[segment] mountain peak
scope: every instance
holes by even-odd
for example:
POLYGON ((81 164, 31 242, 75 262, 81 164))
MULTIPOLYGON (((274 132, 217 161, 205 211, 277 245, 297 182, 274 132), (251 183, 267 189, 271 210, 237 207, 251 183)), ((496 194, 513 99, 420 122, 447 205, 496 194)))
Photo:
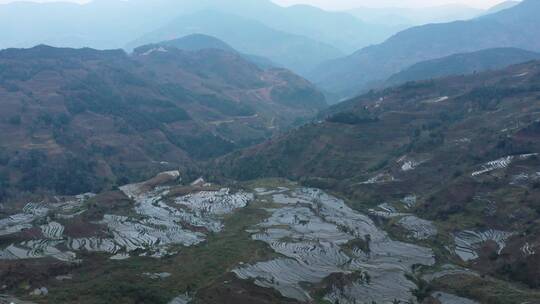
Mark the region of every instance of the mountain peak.
POLYGON ((235 51, 232 47, 225 42, 215 37, 209 35, 203 34, 192 34, 176 39, 165 41, 159 43, 160 45, 171 46, 180 49, 190 51, 196 51, 204 49, 218 49, 228 51, 235 51))

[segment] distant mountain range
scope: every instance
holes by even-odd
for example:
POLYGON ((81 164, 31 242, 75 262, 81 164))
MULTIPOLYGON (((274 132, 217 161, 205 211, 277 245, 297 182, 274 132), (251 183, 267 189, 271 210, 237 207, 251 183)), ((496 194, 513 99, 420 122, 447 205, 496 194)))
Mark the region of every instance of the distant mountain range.
MULTIPOLYGON (((0 5, 0 41, 0 48, 17 47, 30 47, 40 44, 45 44, 60 47, 90 47, 98 49, 109 49, 124 48, 131 50, 141 45, 180 38, 192 34, 204 34, 217 37, 242 53, 267 58, 275 64, 325 83, 325 77, 315 68, 322 65, 321 69, 326 70, 323 63, 348 55, 362 48, 382 42, 396 33, 410 26, 425 23, 469 19, 487 12, 457 5, 431 8, 423 10, 392 10, 363 8, 349 12, 332 12, 305 5, 282 7, 269 0, 240 0, 234 1, 212 0, 158 0, 149 2, 142 0, 95 0, 83 5, 58 2, 50 3, 17 2, 0 5), (32 20, 22 24, 19 20, 32 20)), ((508 8, 516 4, 514 0, 493 8, 489 13, 508 8)), ((337 85, 325 84, 325 89, 332 91, 341 90, 337 85)), ((329 72, 340 68, 339 60, 329 72)), ((502 47, 515 45, 498 45, 493 47, 502 47)))
MULTIPOLYGON (((192 34, 177 39, 159 42, 157 45, 169 46, 188 51, 197 51, 205 49, 218 49, 230 52, 239 53, 234 48, 223 41, 211 36, 202 34, 192 34)), ((238 53, 243 57, 247 60, 255 64, 261 68, 265 69, 279 66, 270 60, 260 56, 238 53)))
POLYGON ((295 5, 287 7, 282 7, 266 0, 238 0, 236 1, 213 1, 209 8, 259 21, 267 26, 277 30, 305 37, 331 45, 345 53, 351 53, 362 47, 381 42, 402 28, 384 23, 374 23, 364 22, 346 12, 339 12, 327 11, 308 5, 295 5))
POLYGON ((281 65, 303 74, 322 61, 336 58, 343 54, 340 50, 330 45, 308 38, 273 29, 256 20, 241 17, 219 11, 213 10, 211 11, 200 11, 193 14, 179 17, 167 25, 132 42, 126 46, 130 49, 140 45, 178 38, 195 33, 202 33, 213 36, 226 42, 241 52, 265 57, 281 65))
POLYGON ((127 48, 132 49, 144 44, 176 39, 191 34, 207 34, 222 39, 240 52, 268 58, 277 63, 299 72, 306 72, 322 62, 346 55, 362 47, 383 41, 402 28, 390 26, 367 24, 347 13, 325 11, 314 7, 306 6, 281 7, 268 0, 240 0, 234 1, 212 0, 158 0, 154 1, 134 0, 127 1, 115 0, 95 0, 87 4, 17 2, 0 5, 0 28, 4 29, 0 34, 0 48, 17 47, 31 47, 41 43, 61 47, 90 47, 100 49, 127 48), (22 24, 19 20, 32 20, 22 24))
POLYGON ((7 172, 9 193, 44 190, 62 194, 92 191, 112 186, 121 179, 134 179, 166 169, 182 167, 187 170, 194 167, 194 159, 204 160, 255 143, 313 117, 325 105, 324 96, 305 80, 284 69, 261 69, 233 50, 209 49, 192 46, 196 51, 186 51, 163 45, 151 45, 140 47, 130 56, 121 50, 105 51, 38 46, 30 49, 7 49, 0 52, 0 95, 3 99, 0 114, 0 172, 7 172))
POLYGON ((309 78, 326 91, 336 93, 342 97, 352 96, 389 77, 419 62, 443 57, 458 53, 474 52, 482 49, 508 47, 519 48, 532 51, 540 51, 540 19, 536 17, 540 12, 540 2, 533 0, 526 0, 520 4, 493 14, 480 17, 472 20, 438 24, 431 24, 412 28, 401 32, 381 44, 362 49, 349 56, 325 63, 309 74, 309 78))
POLYGON ((441 23, 459 20, 466 20, 474 18, 486 12, 486 11, 459 4, 446 5, 421 8, 414 8, 397 7, 381 8, 359 7, 348 11, 349 13, 366 22, 376 24, 392 24, 398 26, 408 27, 432 23, 441 23))
POLYGON ((385 86, 401 84, 410 81, 414 81, 437 78, 454 75, 462 75, 491 70, 500 69, 515 64, 540 59, 540 53, 532 52, 514 48, 495 48, 469 53, 456 54, 441 58, 426 61, 418 63, 390 77, 385 83, 385 86))
POLYGON ((205 49, 218 49, 231 52, 236 52, 236 50, 229 45, 223 41, 211 36, 202 34, 192 34, 176 39, 167 41, 163 41, 158 43, 160 45, 171 46, 182 50, 191 51, 197 51, 205 49))
POLYGON ((484 15, 492 14, 512 7, 520 3, 520 1, 509 0, 498 4, 486 10, 475 8, 461 4, 451 4, 421 8, 391 7, 376 8, 368 7, 359 7, 346 11, 350 14, 370 24, 384 24, 388 26, 400 26, 404 29, 409 27, 433 23, 443 23, 461 20, 469 20, 484 15))

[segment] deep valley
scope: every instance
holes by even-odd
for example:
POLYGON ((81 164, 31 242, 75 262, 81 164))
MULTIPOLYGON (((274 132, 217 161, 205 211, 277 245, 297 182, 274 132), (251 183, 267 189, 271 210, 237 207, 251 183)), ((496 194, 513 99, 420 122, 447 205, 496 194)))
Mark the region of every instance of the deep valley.
POLYGON ((285 6, 270 1, 160 0, 155 2, 110 0, 85 4, 16 2, 0 5, 0 63, 0 304, 126 303, 138 304, 540 304, 540 46, 537 0, 509 1, 483 9, 459 6, 326 9, 308 5, 285 6), (32 26, 22 26, 16 16, 26 16, 32 26))

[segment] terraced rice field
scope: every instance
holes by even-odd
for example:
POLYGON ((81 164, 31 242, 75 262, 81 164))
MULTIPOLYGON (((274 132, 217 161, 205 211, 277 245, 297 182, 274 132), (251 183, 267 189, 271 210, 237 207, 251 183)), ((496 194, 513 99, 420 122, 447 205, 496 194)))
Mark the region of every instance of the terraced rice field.
POLYGON ((469 230, 460 232, 455 235, 455 253, 464 261, 469 261, 478 258, 477 251, 481 245, 489 241, 495 242, 498 246, 499 255, 506 246, 506 241, 515 233, 495 230, 479 231, 471 231, 469 230))
POLYGON ((412 266, 416 264, 433 265, 435 261, 433 253, 430 249, 415 245, 391 240, 387 234, 376 226, 370 218, 351 209, 341 200, 316 189, 301 188, 285 193, 273 194, 270 201, 279 207, 267 210, 272 214, 267 220, 249 230, 253 239, 265 242, 277 253, 284 257, 248 265, 242 265, 233 270, 238 277, 244 279, 253 279, 256 285, 277 289, 283 296, 303 301, 313 301, 313 296, 309 287, 321 282, 331 274, 340 273, 346 274, 359 273, 364 274, 342 286, 334 285, 323 298, 333 303, 354 303, 355 299, 385 303, 396 299, 406 301, 412 298, 411 290, 417 286, 405 278, 405 274, 412 271, 412 266), (354 243, 355 239, 369 243, 368 248, 353 247, 346 251, 347 244, 354 243))
MULTIPOLYGON (((242 192, 234 193, 225 188, 218 191, 202 191, 175 198, 174 203, 178 208, 167 204, 166 198, 170 191, 170 186, 159 186, 151 187, 146 183, 125 185, 119 189, 135 202, 134 212, 137 217, 105 214, 101 220, 94 223, 107 227, 107 236, 93 236, 77 238, 65 237, 63 224, 49 220, 46 216, 49 211, 57 211, 61 218, 75 217, 85 212, 84 202, 93 195, 78 196, 76 200, 46 206, 42 204, 28 204, 21 213, 0 221, 0 235, 12 234, 33 227, 33 222, 39 219, 49 222, 39 226, 43 239, 28 241, 11 245, 0 251, 0 259, 25 259, 51 257, 66 262, 80 262, 75 253, 81 251, 110 253, 115 260, 128 258, 129 254, 137 250, 143 251, 142 255, 157 257, 175 253, 169 249, 173 245, 193 246, 205 240, 205 233, 185 227, 200 227, 216 233, 223 228, 220 219, 223 216, 247 205, 253 198, 252 194, 242 192), (58 249, 64 247, 69 250, 58 249)), ((176 178, 179 172, 164 172, 161 177, 176 178)))
POLYGON ((410 215, 412 216, 405 216, 399 220, 398 224, 404 228, 409 231, 413 238, 417 239, 422 240, 428 239, 435 236, 438 232, 437 229, 433 223, 429 221, 410 215))
MULTIPOLYGON (((213 240, 219 239, 219 233, 225 229, 223 218, 242 208, 258 210, 261 219, 248 225, 246 240, 265 243, 267 252, 274 252, 250 263, 239 263, 237 259, 227 267, 224 273, 231 271, 239 279, 251 282, 260 287, 272 289, 284 297, 307 303, 323 300, 333 303, 357 304, 359 298, 366 302, 391 303, 395 300, 410 301, 419 281, 412 281, 408 275, 423 275, 427 282, 444 276, 469 272, 451 265, 441 271, 417 273, 417 265, 435 266, 435 254, 430 248, 394 240, 369 217, 348 207, 344 201, 317 189, 301 188, 291 183, 288 187, 256 188, 252 190, 234 191, 227 188, 204 187, 188 194, 174 195, 174 184, 157 184, 145 182, 123 186, 119 190, 133 202, 126 215, 104 214, 102 218, 91 223, 106 230, 86 237, 70 237, 66 221, 77 219, 88 212, 88 201, 94 196, 89 194, 51 204, 29 203, 22 212, 0 221, 0 234, 10 234, 31 228, 40 233, 40 238, 14 243, 0 250, 0 259, 13 260, 39 259, 47 257, 70 263, 84 263, 82 252, 106 253, 112 264, 137 256, 160 258, 167 256, 179 256, 182 250, 195 249, 211 235, 213 240), (47 216, 50 212, 56 212, 56 221, 47 216), (340 279, 331 279, 340 274, 340 279)), ((416 195, 407 195, 401 203, 380 205, 369 211, 370 216, 391 221, 413 239, 423 241, 437 237, 439 232, 433 223, 400 210, 411 208, 416 204, 416 195)), ((501 252, 512 233, 492 230, 482 231, 465 231, 455 234, 455 247, 452 252, 465 261, 476 259, 478 250, 483 243, 490 241, 497 243, 501 252)), ((174 285, 175 271, 167 269, 146 269, 136 274, 137 278, 174 285)), ((174 289, 174 293, 169 293, 171 304, 188 304, 196 294, 174 289)), ((437 292, 431 295, 442 303, 476 303, 447 293, 437 292)), ((172 181, 178 176, 178 172, 167 172, 157 177, 172 181)), ((534 245, 522 247, 523 254, 534 254, 534 245)), ((238 227, 238 231, 244 231, 246 227, 238 227)))
POLYGON ((474 177, 482 175, 496 170, 503 169, 507 168, 511 163, 517 160, 525 160, 531 157, 539 155, 536 153, 532 154, 526 154, 514 156, 508 156, 492 161, 486 163, 482 165, 480 169, 470 174, 474 177))

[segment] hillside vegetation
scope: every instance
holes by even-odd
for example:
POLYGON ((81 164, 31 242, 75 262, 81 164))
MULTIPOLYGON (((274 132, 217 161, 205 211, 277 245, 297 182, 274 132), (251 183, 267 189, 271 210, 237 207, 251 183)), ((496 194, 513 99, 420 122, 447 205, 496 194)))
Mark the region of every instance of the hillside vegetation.
MULTIPOLYGON (((523 248, 539 241, 537 232, 540 191, 539 153, 540 149, 540 63, 536 61, 498 71, 419 82, 411 82, 401 86, 364 95, 333 107, 324 112, 322 122, 307 125, 247 150, 233 153, 219 160, 216 165, 227 177, 240 180, 264 177, 285 177, 294 179, 308 185, 343 193, 353 201, 356 208, 367 211, 383 203, 402 209, 404 198, 414 198, 413 208, 403 209, 434 222, 450 236, 461 230, 485 231, 491 229, 498 231, 511 231, 514 235, 506 249, 496 252, 488 248, 469 266, 485 274, 538 287, 538 254, 523 254, 523 248)), ((382 212, 393 212, 385 206, 382 212)))
POLYGON ((215 49, 205 49, 191 52, 163 46, 143 46, 131 55, 119 51, 99 51, 91 49, 73 49, 39 46, 31 49, 8 49, 0 52, 0 98, 1 102, 0 125, 3 131, 0 135, 0 174, 3 183, 2 194, 47 191, 63 194, 73 194, 100 190, 118 183, 144 178, 166 168, 195 168, 194 160, 205 160, 260 141, 279 131, 314 116, 318 110, 325 106, 324 98, 310 83, 286 70, 276 69, 264 70, 247 61, 239 53, 215 49))

